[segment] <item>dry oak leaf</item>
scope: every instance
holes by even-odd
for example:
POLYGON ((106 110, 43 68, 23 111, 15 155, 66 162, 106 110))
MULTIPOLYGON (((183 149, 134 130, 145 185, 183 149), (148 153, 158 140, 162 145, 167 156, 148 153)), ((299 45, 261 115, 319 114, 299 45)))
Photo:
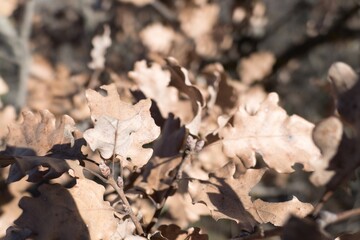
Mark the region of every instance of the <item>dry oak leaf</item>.
POLYGON ((91 112, 91 116, 96 128, 85 131, 84 137, 90 146, 92 150, 99 149, 102 157, 109 159, 114 154, 119 155, 124 161, 124 165, 129 165, 138 167, 142 167, 152 156, 153 150, 149 148, 143 148, 142 146, 155 140, 160 134, 160 129, 155 123, 150 113, 151 99, 142 100, 134 105, 121 101, 118 93, 115 84, 100 87, 108 92, 106 97, 97 92, 92 90, 87 90, 86 94, 91 112))
POLYGON ((281 173, 288 173, 294 171, 292 166, 297 163, 303 164, 304 170, 309 171, 313 170, 311 163, 319 160, 320 151, 314 144, 312 140, 312 131, 315 125, 296 115, 288 116, 285 110, 278 106, 279 96, 275 93, 270 93, 264 101, 260 104, 256 110, 253 107, 250 114, 247 110, 247 106, 243 104, 229 121, 227 126, 220 130, 220 135, 223 139, 223 149, 225 154, 231 158, 238 157, 245 167, 249 168, 255 166, 256 162, 256 153, 261 155, 267 165, 272 168, 281 173))
POLYGON ((155 100, 163 116, 167 116, 170 112, 174 112, 175 109, 176 111, 177 103, 179 100, 178 94, 179 94, 178 90, 174 86, 169 86, 170 82, 170 72, 166 70, 163 70, 159 64, 154 63, 148 68, 146 61, 142 60, 135 63, 134 70, 129 72, 128 75, 130 78, 136 82, 138 88, 144 93, 146 97, 155 100))
POLYGON ((191 228, 186 231, 182 230, 181 229, 180 227, 174 224, 169 224, 171 225, 163 225, 159 226, 158 230, 150 237, 150 240, 180 240, 184 239, 191 240, 208 240, 209 238, 207 234, 202 234, 200 233, 201 229, 199 228, 191 228))
POLYGON ((41 185, 39 188, 40 196, 35 198, 25 197, 18 203, 23 210, 23 214, 14 222, 17 226, 23 229, 30 229, 33 235, 37 235, 37 239, 109 239, 115 233, 118 221, 114 216, 113 209, 107 202, 103 201, 104 187, 90 180, 84 179, 79 179, 74 187, 67 189, 57 184, 50 185, 48 184, 41 185))
POLYGON ((164 25, 160 23, 154 23, 144 28, 140 33, 140 37, 142 42, 150 51, 157 52, 167 55, 169 52, 172 46, 172 41, 173 43, 175 37, 175 33, 173 29, 164 25), (153 37, 155 36, 162 36, 160 37, 153 37))
MULTIPOLYGON (((76 144, 75 140, 81 138, 81 133, 75 129, 75 122, 71 117, 64 115, 58 123, 54 116, 54 115, 47 110, 40 111, 40 116, 29 111, 25 111, 22 113, 23 121, 22 123, 16 123, 9 125, 9 133, 6 138, 6 144, 10 146, 14 146, 19 149, 24 148, 32 149, 39 156, 60 154, 64 154, 64 158, 70 155, 77 154, 75 149, 69 150, 76 144)), ((14 152, 8 153, 8 155, 17 156, 27 155, 20 152, 16 152, 16 148, 14 152)))
POLYGON ((251 197, 249 195, 251 188, 257 184, 266 170, 264 169, 250 169, 238 179, 233 178, 235 171, 235 167, 233 163, 229 163, 223 167, 214 174, 209 174, 209 180, 205 181, 193 180, 189 182, 189 192, 194 204, 195 203, 202 203, 207 206, 212 216, 215 220, 224 219, 228 219, 233 220, 242 225, 244 229, 251 231, 256 223, 252 215, 247 210, 252 207, 251 197))
POLYGON ((258 52, 253 54, 248 58, 241 60, 238 70, 239 74, 241 77, 242 82, 249 85, 256 81, 262 80, 265 77, 272 71, 272 68, 275 62, 275 58, 273 54, 269 52, 258 52))
POLYGON ((116 232, 111 236, 110 240, 145 240, 148 239, 137 235, 135 235, 135 232, 136 228, 133 222, 129 219, 125 219, 125 220, 121 222, 118 224, 116 232))
POLYGON ((271 223, 278 226, 282 225, 290 214, 294 214, 303 217, 310 212, 313 208, 311 204, 301 202, 294 197, 291 201, 275 203, 265 202, 259 199, 252 202, 251 197, 249 194, 251 190, 261 179, 267 169, 248 169, 245 173, 240 175, 239 178, 234 178, 235 168, 234 163, 229 163, 215 173, 209 175, 209 181, 191 181, 189 184, 189 191, 194 203, 204 203, 209 209, 214 219, 231 219, 243 225, 244 229, 249 230, 255 225, 255 220, 259 223, 271 223))
POLYGON ((189 79, 188 72, 186 69, 180 66, 176 59, 170 57, 166 59, 167 67, 170 70, 171 76, 170 86, 173 86, 179 90, 179 92, 186 94, 188 96, 191 103, 193 113, 193 117, 191 121, 186 124, 186 126, 191 134, 196 135, 198 134, 200 127, 201 120, 202 110, 205 104, 203 97, 200 91, 197 87, 193 86, 189 79))
POLYGON ((320 150, 322 155, 320 161, 314 162, 313 166, 315 170, 312 174, 310 178, 311 182, 315 185, 318 186, 326 184, 335 172, 328 169, 331 160, 337 152, 342 138, 343 132, 343 126, 341 122, 337 117, 332 116, 327 118, 316 124, 316 125, 313 131, 313 138, 314 142, 320 150))
POLYGON ((39 156, 12 156, 0 155, 0 168, 5 167, 11 165, 7 181, 9 183, 15 182, 21 180, 25 175, 29 175, 27 181, 32 182, 39 182, 42 180, 47 180, 56 178, 60 177, 63 173, 67 172, 70 168, 67 162, 63 159, 39 156))

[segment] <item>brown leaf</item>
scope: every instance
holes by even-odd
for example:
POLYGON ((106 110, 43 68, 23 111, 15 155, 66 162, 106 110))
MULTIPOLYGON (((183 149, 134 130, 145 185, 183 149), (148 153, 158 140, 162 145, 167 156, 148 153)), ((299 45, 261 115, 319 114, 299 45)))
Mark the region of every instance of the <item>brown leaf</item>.
POLYGON ((170 57, 166 59, 168 69, 170 70, 171 76, 170 86, 173 86, 179 90, 179 92, 186 94, 191 102, 192 108, 193 116, 192 120, 188 123, 186 125, 192 135, 197 135, 200 127, 201 115, 202 109, 204 106, 204 100, 202 95, 199 89, 191 84, 188 75, 187 70, 180 66, 175 59, 170 57))
POLYGON ((166 202, 165 208, 168 209, 169 213, 171 217, 171 223, 177 224, 182 228, 188 227, 189 223, 194 223, 200 220, 200 217, 209 215, 209 210, 205 205, 199 204, 193 204, 190 194, 187 192, 182 193, 179 189, 174 195, 169 197, 166 202))
POLYGON ((107 203, 103 201, 104 188, 100 185, 90 180, 80 179, 73 188, 67 189, 59 185, 50 185, 46 184, 39 187, 40 196, 35 198, 25 197, 19 202, 20 206, 23 210, 22 215, 14 222, 17 226, 23 229, 27 228, 31 230, 33 235, 36 235, 37 239, 109 239, 115 232, 118 223, 113 214, 113 208, 107 203))
POLYGON ((177 103, 179 100, 178 94, 179 94, 178 90, 174 86, 169 86, 170 82, 170 72, 162 69, 160 65, 154 62, 150 67, 147 67, 146 61, 142 60, 135 63, 134 70, 129 72, 127 75, 137 83, 137 87, 144 93, 146 97, 155 100, 160 110, 161 114, 165 117, 171 112, 176 113, 177 107, 177 103))
MULTIPOLYGON (((64 154, 64 156, 75 155, 79 154, 75 148, 71 150, 71 149, 75 144, 75 140, 81 138, 81 133, 75 129, 75 122, 71 117, 64 115, 59 122, 56 121, 53 115, 47 110, 40 111, 40 116, 29 111, 25 111, 22 113, 23 119, 23 123, 14 123, 9 126, 9 133, 6 139, 7 146, 16 146, 17 149, 26 148, 35 151, 36 155, 43 156, 49 154, 53 156, 57 154, 64 154)), ((8 155, 18 156, 25 154, 14 152, 11 153, 7 152, 8 155)))
POLYGON ((293 199, 285 202, 276 202, 278 203, 270 202, 265 202, 259 199, 258 199, 253 202, 255 214, 251 211, 250 211, 257 221, 261 223, 265 223, 269 222, 277 226, 282 226, 287 220, 291 213, 292 214, 299 217, 304 217, 308 214, 313 210, 313 206, 308 203, 304 203, 300 201, 294 196, 293 199))
POLYGON ((163 157, 171 157, 177 155, 180 151, 184 143, 184 139, 186 134, 186 130, 185 127, 180 125, 180 119, 174 119, 174 115, 170 114, 163 124, 161 134, 159 138, 154 142, 154 156, 163 157))
POLYGON ((145 167, 144 165, 144 170, 141 176, 137 181, 137 187, 144 189, 147 194, 152 194, 159 195, 156 199, 161 199, 162 194, 169 188, 175 176, 171 176, 170 173, 173 170, 177 168, 181 161, 181 156, 176 157, 162 158, 155 157, 151 159, 145 167))
POLYGON ((257 52, 253 54, 252 54, 247 58, 244 59, 240 61, 239 70, 238 69, 239 74, 241 77, 242 82, 249 85, 257 81, 261 80, 269 74, 272 70, 272 68, 275 62, 275 58, 273 54, 269 52, 257 52))
POLYGON ((19 156, 17 157, 0 155, 0 167, 5 167, 11 165, 10 171, 7 180, 8 183, 16 182, 23 178, 25 175, 29 175, 27 181, 32 182, 38 182, 42 180, 47 180, 60 177, 63 173, 67 172, 70 168, 66 161, 62 159, 48 157, 26 156, 19 156))
POLYGON ((157 22, 145 27, 140 33, 140 37, 142 42, 150 51, 157 52, 161 53, 167 56, 171 47, 175 37, 175 33, 173 29, 169 27, 163 25, 163 24, 157 22), (162 36, 160 37, 153 37, 155 36, 162 36))
POLYGON ((238 179, 232 178, 235 172, 235 168, 234 164, 228 164, 219 170, 214 174, 209 174, 209 181, 202 181, 194 180, 189 183, 189 192, 194 203, 204 203, 209 209, 212 216, 215 220, 224 219, 231 219, 243 225, 245 229, 251 231, 255 225, 255 221, 248 211, 248 209, 252 207, 251 197, 249 195, 251 188, 257 184, 260 180, 265 171, 264 169, 258 170, 254 169, 250 169, 238 179))
POLYGON ((277 93, 272 93, 256 108, 252 108, 251 112, 248 111, 246 105, 241 105, 238 110, 229 121, 229 125, 220 130, 220 135, 223 139, 224 153, 231 158, 238 157, 245 167, 249 168, 256 165, 256 153, 260 154, 268 166, 281 173, 293 172, 292 166, 296 163, 300 163, 304 165, 304 170, 309 171, 313 169, 311 163, 318 160, 320 156, 320 152, 314 144, 311 136, 314 125, 299 116, 295 115, 289 117, 286 113, 285 110, 278 106, 279 99, 277 93))
POLYGON ((266 170, 264 169, 248 169, 245 173, 240 175, 239 178, 234 178, 235 166, 233 163, 229 163, 215 173, 209 175, 209 181, 193 181, 189 183, 189 191, 194 203, 204 203, 209 209, 213 218, 217 220, 222 218, 234 220, 244 226, 244 230, 250 230, 255 224, 255 220, 259 223, 271 223, 275 225, 282 225, 290 214, 295 214, 302 217, 309 213, 313 208, 311 204, 303 203, 298 200, 294 197, 291 201, 274 203, 266 202, 258 199, 253 202, 249 194, 252 188, 259 182, 266 170))
MULTIPOLYGON (((5 138, 8 133, 8 126, 13 122, 15 122, 16 116, 16 111, 14 107, 12 106, 6 106, 6 107, 0 110, 0 126, 2 126, 0 129, 0 141, 4 138, 5 138)), ((1 142, 0 144, 0 150, 1 148, 1 142)))
POLYGON ((338 118, 334 117, 330 117, 323 120, 316 125, 313 131, 313 138, 314 142, 320 150, 322 155, 320 160, 312 164, 315 170, 310 179, 316 186, 322 185, 326 184, 335 172, 328 170, 329 165, 331 160, 337 152, 340 143, 342 138, 343 132, 343 126, 341 122, 338 118))
POLYGON ((153 150, 149 148, 143 148, 142 146, 155 140, 160 135, 160 128, 154 122, 149 110, 152 102, 149 99, 141 101, 134 105, 127 103, 121 101, 117 92, 116 87, 113 83, 112 85, 102 86, 101 88, 107 91, 107 96, 103 96, 99 93, 92 90, 87 90, 86 94, 91 112, 92 119, 95 125, 95 129, 89 129, 84 133, 84 137, 93 150, 100 149, 101 155, 105 158, 109 158, 114 154, 119 155, 124 161, 125 165, 129 164, 138 167, 142 167, 152 156, 153 150))
POLYGON ((116 230, 115 234, 111 236, 111 240, 146 240, 147 238, 135 235, 135 230, 136 228, 133 222, 129 219, 125 219, 125 220, 119 223, 116 230))

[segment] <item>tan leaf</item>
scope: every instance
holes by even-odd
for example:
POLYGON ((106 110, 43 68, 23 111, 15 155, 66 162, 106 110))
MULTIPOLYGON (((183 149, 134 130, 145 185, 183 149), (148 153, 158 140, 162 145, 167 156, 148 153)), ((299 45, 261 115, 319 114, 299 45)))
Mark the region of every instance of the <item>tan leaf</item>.
POLYGON ((153 0, 118 0, 118 1, 126 3, 131 3, 135 5, 136 6, 141 7, 152 3, 153 2, 155 1, 153 0))
POLYGON ((273 54, 269 52, 257 52, 244 59, 240 61, 240 64, 238 70, 240 76, 242 81, 246 84, 252 84, 253 82, 261 80, 269 74, 272 70, 272 68, 275 62, 275 58, 273 54))
POLYGON ((277 93, 271 93, 256 109, 252 108, 252 113, 248 113, 246 105, 241 105, 238 110, 229 121, 232 126, 229 125, 220 130, 220 135, 223 139, 224 153, 231 158, 238 157, 245 167, 249 168, 256 165, 256 153, 260 154, 268 166, 282 173, 289 172, 293 172, 292 166, 296 163, 303 164, 304 170, 309 171, 313 170, 310 163, 318 160, 320 156, 320 152, 313 142, 311 136, 314 125, 299 116, 295 115, 289 117, 286 113, 285 110, 278 106, 279 99, 277 93))
POLYGON ((0 95, 3 95, 9 92, 9 88, 7 84, 0 75, 0 95))
MULTIPOLYGON (((209 215, 209 210, 205 205, 199 204, 193 204, 190 196, 188 192, 182 193, 178 190, 174 195, 169 197, 166 202, 165 209, 166 207, 171 215, 171 222, 176 224, 183 228, 188 227, 189 223, 193 223, 199 221, 201 216, 205 216, 209 215)), ((163 218, 159 221, 164 220, 163 218)))
POLYGON ((341 122, 338 118, 334 117, 330 117, 323 120, 316 125, 313 131, 313 138, 314 142, 320 150, 322 155, 320 160, 315 162, 312 164, 315 170, 310 179, 316 186, 323 185, 328 182, 335 172, 328 170, 330 164, 330 160, 334 157, 338 150, 339 145, 341 141, 343 133, 343 126, 341 122))
POLYGON ((196 39, 210 32, 213 28, 217 21, 219 16, 220 10, 219 6, 215 4, 207 4, 201 7, 193 8, 194 7, 184 9, 180 14, 179 18, 181 25, 181 29, 190 37, 196 39), (206 19, 206 21, 203 20, 206 19))
POLYGON ((162 69, 160 65, 154 62, 150 67, 147 67, 146 61, 142 60, 135 63, 134 70, 129 72, 128 76, 136 82, 139 89, 144 93, 146 97, 150 98, 156 101, 162 115, 167 116, 171 112, 176 113, 177 103, 179 100, 178 94, 179 94, 178 90, 175 87, 169 86, 170 82, 170 72, 162 69))
MULTIPOLYGON (((16 118, 16 111, 14 107, 12 106, 6 106, 6 107, 0 110, 0 126, 2 126, 0 129, 0 142, 8 133, 8 126, 13 122, 15 122, 16 118)), ((0 150, 1 148, 1 142, 0 144, 0 150)))
MULTIPOLYGON (((14 123, 9 126, 9 133, 6 139, 7 146, 16 146, 17 150, 21 150, 18 148, 24 148, 33 150, 37 155, 42 156, 49 154, 50 150, 52 156, 59 154, 63 156, 64 158, 73 156, 80 154, 77 148, 77 141, 75 140, 81 138, 81 133, 75 129, 75 122, 71 117, 64 115, 58 123, 53 115, 47 110, 41 110, 40 115, 35 114, 30 111, 25 111, 22 113, 23 119, 23 123, 14 123), (75 144, 76 148, 73 148, 75 144)), ((27 155, 23 153, 12 152, 6 154, 14 156, 27 155)))
POLYGON ((14 11, 18 6, 18 0, 2 0, 0 3, 0 17, 9 17, 14 11))
POLYGON ((231 219, 243 225, 244 229, 250 230, 254 227, 256 222, 248 210, 253 207, 249 193, 252 187, 256 185, 260 180, 265 171, 264 169, 259 170, 255 169, 250 169, 238 179, 232 178, 235 172, 235 168, 234 164, 228 164, 219 170, 214 174, 209 176, 209 181, 202 181, 194 180, 189 183, 189 192, 194 203, 204 203, 208 208, 212 216, 215 220, 224 219, 231 219))
POLYGON ((110 240, 146 240, 147 238, 135 235, 135 229, 136 229, 134 224, 130 219, 126 219, 118 224, 116 231, 111 237, 110 240))
POLYGON ((95 129, 89 129, 84 133, 84 137, 92 149, 100 149, 101 155, 105 158, 109 158, 114 154, 118 154, 124 161, 124 165, 129 164, 134 166, 141 167, 149 160, 153 152, 151 148, 143 148, 142 146, 155 140, 160 135, 160 128, 154 122, 149 111, 151 104, 150 99, 142 100, 134 105, 123 102, 120 99, 114 84, 101 87, 107 91, 107 96, 104 96, 92 90, 87 90, 86 94, 91 112, 92 119, 95 125, 95 129), (129 159, 132 163, 128 162, 129 159))
POLYGON ((273 203, 265 202, 259 199, 253 202, 249 193, 251 190, 261 179, 266 170, 264 169, 249 169, 237 178, 233 178, 235 171, 235 164, 229 163, 215 173, 209 175, 209 181, 191 181, 189 184, 189 191, 194 203, 204 203, 209 209, 214 219, 231 219, 244 226, 242 227, 248 230, 255 226, 255 220, 259 223, 271 223, 275 225, 282 225, 290 214, 295 214, 303 217, 310 212, 313 208, 311 204, 303 203, 294 198, 290 201, 286 202, 273 203))
POLYGON ((290 215, 294 215, 303 218, 313 210, 313 206, 308 203, 304 203, 300 201, 294 196, 293 199, 289 201, 283 202, 276 202, 278 203, 270 202, 265 202, 259 199, 258 199, 253 202, 254 208, 254 212, 250 211, 257 221, 261 223, 266 223, 270 222, 276 226, 282 226, 289 219, 290 215))
POLYGON ((191 121, 187 122, 186 125, 192 135, 197 135, 200 128, 201 117, 202 109, 204 106, 204 100, 202 95, 199 89, 191 84, 188 74, 187 70, 179 65, 176 59, 170 57, 166 59, 168 69, 170 70, 171 76, 170 86, 173 86, 178 89, 179 92, 186 94, 189 98, 192 107, 193 117, 191 121))
POLYGON ((143 43, 150 51, 157 52, 164 54, 168 54, 173 42, 175 37, 175 33, 172 28, 168 27, 165 26, 160 23, 157 22, 150 25, 145 28, 140 32, 140 36, 141 40, 143 43), (160 37, 153 37, 155 36, 162 36, 160 37))
POLYGON ((19 204, 23 211, 22 215, 14 222, 18 227, 30 229, 39 239, 109 239, 114 233, 116 229, 118 221, 113 214, 113 209, 108 203, 103 201, 104 187, 90 180, 84 179, 79 179, 73 188, 67 189, 59 185, 52 185, 44 184, 39 187, 40 196, 35 198, 24 197, 19 204))

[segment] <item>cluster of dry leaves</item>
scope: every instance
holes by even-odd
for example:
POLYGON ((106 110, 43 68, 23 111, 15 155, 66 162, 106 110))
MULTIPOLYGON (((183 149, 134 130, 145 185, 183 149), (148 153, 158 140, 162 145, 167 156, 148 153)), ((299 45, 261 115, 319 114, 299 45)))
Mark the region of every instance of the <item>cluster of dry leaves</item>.
MULTIPOLYGON (((91 62, 87 65, 92 73, 73 74, 66 66, 59 64, 54 68, 44 57, 35 54, 30 67, 27 108, 18 115, 13 106, 0 104, 0 177, 2 196, 0 202, 0 236, 4 239, 145 239, 159 240, 186 239, 199 240, 208 239, 207 229, 191 226, 204 216, 210 216, 219 222, 232 223, 236 228, 231 237, 235 239, 263 239, 274 235, 284 239, 350 239, 345 228, 336 232, 328 231, 329 226, 360 214, 359 208, 337 213, 324 211, 324 206, 338 188, 351 177, 360 164, 359 155, 360 117, 359 76, 350 66, 340 62, 333 64, 328 73, 335 104, 334 114, 315 125, 297 115, 289 115, 279 104, 278 93, 268 93, 253 83, 270 73, 275 60, 270 52, 257 52, 242 60, 237 67, 242 82, 231 79, 220 63, 207 64, 199 74, 192 74, 173 57, 162 58, 167 55, 173 55, 185 61, 180 52, 176 52, 174 46, 183 43, 184 35, 192 39, 198 56, 215 59, 220 53, 230 50, 231 38, 226 33, 231 30, 215 27, 220 11, 218 5, 199 0, 196 7, 179 6, 184 8, 178 16, 182 32, 175 32, 170 28, 158 23, 147 26, 140 34, 142 44, 149 49, 151 62, 137 61, 125 77, 106 68, 106 53, 112 44, 110 27, 105 24, 103 33, 92 38, 91 62), (321 187, 323 193, 315 199, 287 194, 284 198, 262 195, 257 189, 268 187, 266 181, 285 182, 299 166, 312 186, 321 187), (99 81, 101 73, 107 75, 110 83, 104 85, 99 81), (225 32, 220 40, 213 37, 214 29, 225 32), (206 25, 202 20, 205 15, 207 20, 206 25)), ((233 12, 232 21, 241 24, 246 17, 253 35, 261 34, 266 23, 264 6, 259 1, 249 14, 240 6, 233 12)), ((138 6, 153 5, 161 12, 156 0, 129 1, 138 6)), ((10 89, 0 77, 0 95, 5 95, 10 89)))

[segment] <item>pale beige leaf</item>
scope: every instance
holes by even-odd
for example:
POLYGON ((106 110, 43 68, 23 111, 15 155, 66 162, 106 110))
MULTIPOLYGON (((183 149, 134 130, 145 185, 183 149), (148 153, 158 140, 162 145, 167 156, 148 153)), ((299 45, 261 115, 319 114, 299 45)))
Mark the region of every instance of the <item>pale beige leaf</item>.
POLYGON ((110 240, 145 240, 148 239, 137 235, 135 235, 135 228, 136 230, 134 223, 129 219, 127 219, 119 223, 115 232, 111 237, 110 240))
POLYGON ((170 72, 167 70, 163 70, 159 64, 154 63, 148 68, 146 61, 142 60, 135 63, 134 70, 129 72, 128 76, 137 83, 138 88, 145 94, 145 96, 154 100, 155 100, 163 116, 167 116, 171 112, 176 114, 179 98, 178 96, 179 92, 175 87, 169 86, 170 82, 170 72))
POLYGON ((16 118, 16 111, 14 107, 12 106, 6 106, 6 107, 0 110, 0 126, 2 126, 0 129, 0 139, 4 138, 8 133, 9 130, 8 127, 11 123, 15 122, 16 118))
POLYGON ((18 0, 1 0, 0 3, 0 17, 9 17, 14 11, 18 6, 18 0))
POLYGON ((260 223, 266 223, 270 222, 276 226, 282 226, 286 222, 290 215, 294 215, 298 217, 304 217, 308 214, 313 210, 313 206, 308 203, 304 203, 300 201, 294 196, 293 199, 285 202, 265 202, 259 199, 255 200, 253 203, 254 209, 251 209, 250 211, 256 220, 260 223))
POLYGON ((154 2, 154 0, 117 0, 121 2, 134 4, 136 6, 140 7, 150 4, 154 2))
POLYGON ((143 29, 140 33, 140 37, 142 42, 150 51, 157 52, 164 54, 168 54, 173 42, 175 37, 175 33, 172 28, 168 27, 165 26, 160 23, 157 22, 150 25, 143 29))
POLYGON ((160 135, 160 128, 155 123, 150 112, 151 101, 149 99, 143 100, 134 105, 123 102, 120 99, 114 84, 101 87, 107 91, 107 96, 103 96, 99 93, 92 90, 87 90, 86 94, 91 112, 91 116, 96 128, 87 130, 84 134, 84 137, 88 142, 92 149, 99 149, 101 154, 105 158, 109 158, 114 154, 119 155, 126 165, 128 164, 132 166, 141 167, 149 160, 153 152, 151 148, 143 148, 143 145, 153 141, 160 135))
POLYGON ((253 82, 261 80, 269 74, 272 70, 272 68, 275 62, 275 58, 273 54, 269 52, 256 52, 251 55, 247 58, 244 59, 240 61, 240 65, 239 66, 238 71, 242 81, 246 84, 252 84, 253 82))
POLYGON ((341 141, 343 132, 343 126, 340 120, 334 116, 325 119, 318 123, 315 127, 313 131, 313 138, 314 142, 320 150, 322 155, 320 160, 313 163, 314 171, 310 178, 311 182, 317 186, 322 185, 328 182, 330 178, 334 175, 335 171, 328 170, 330 164, 330 160, 334 157, 338 150, 339 145, 341 141))
POLYGON ((281 173, 290 172, 294 171, 292 166, 297 163, 304 165, 304 170, 309 171, 313 170, 311 162, 318 161, 321 153, 312 141, 312 134, 313 124, 296 115, 288 116, 284 109, 278 106, 279 99, 277 93, 270 93, 266 99, 259 105, 255 112, 253 108, 251 114, 246 109, 246 105, 241 105, 229 123, 232 124, 225 127, 220 131, 220 135, 223 139, 224 153, 231 158, 239 158, 245 167, 249 168, 256 165, 256 153, 261 155, 267 165, 272 168, 281 173))
POLYGON ((104 69, 105 65, 105 57, 106 51, 111 45, 112 41, 110 37, 111 32, 110 31, 110 27, 107 25, 104 26, 104 31, 102 35, 95 36, 92 41, 93 47, 92 51, 91 49, 91 54, 92 60, 89 64, 89 68, 92 69, 104 69))

